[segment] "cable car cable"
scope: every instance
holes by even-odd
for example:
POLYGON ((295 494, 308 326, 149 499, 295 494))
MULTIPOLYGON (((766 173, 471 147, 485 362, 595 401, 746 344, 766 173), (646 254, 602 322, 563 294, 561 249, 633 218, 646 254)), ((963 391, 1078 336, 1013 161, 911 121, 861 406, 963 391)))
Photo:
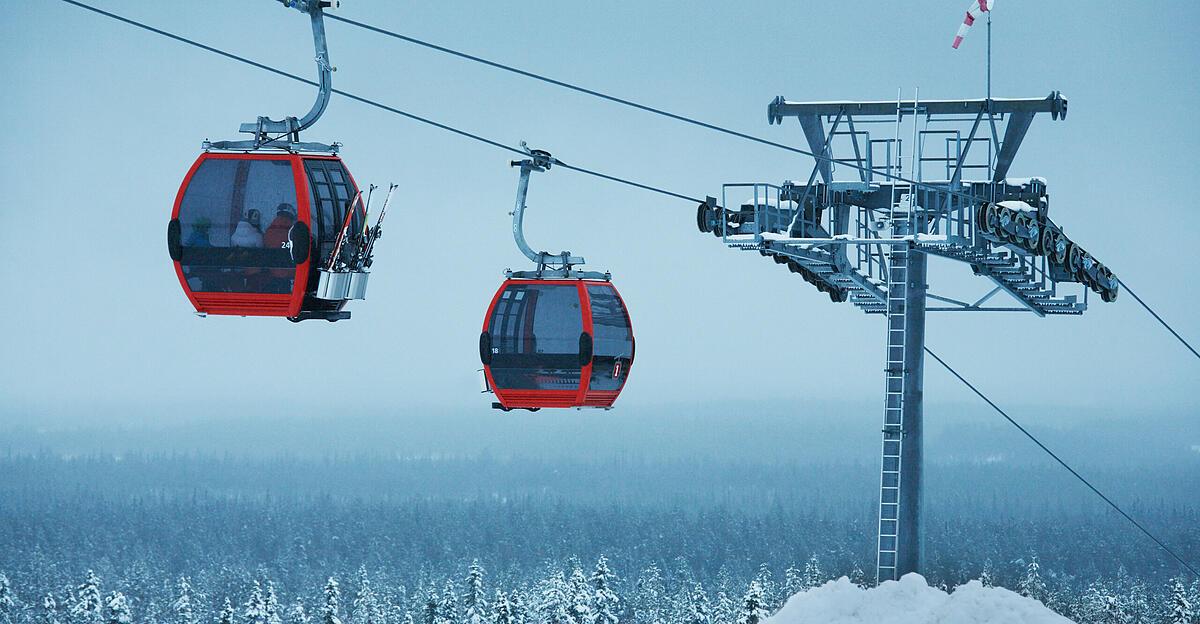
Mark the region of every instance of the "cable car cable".
POLYGON ((838 160, 799 148, 735 130, 581 86, 494 61, 337 15, 326 14, 327 18, 417 45, 578 92, 619 104, 746 140, 811 157, 817 160, 849 167, 853 169, 911 185, 915 188, 924 188, 975 201, 983 199, 972 194, 949 189, 945 186, 921 182, 888 172, 875 171, 869 167, 838 160))
POLYGON ((925 346, 924 351, 933 358, 955 377, 1040 448, 1087 487, 1172 557, 1195 576, 1200 579, 1200 573, 1172 549, 1126 512, 1050 449, 959 373, 929 348, 925 346))
POLYGON ((1127 285, 1124 281, 1117 278, 1121 286, 1164 327, 1195 356, 1200 360, 1200 353, 1190 344, 1174 329, 1127 285))
MULTIPOLYGON (((64 2, 116 20, 245 64, 312 86, 320 86, 317 82, 253 60, 220 49, 75 0, 61 0, 64 2)), ((523 156, 525 152, 500 142, 427 118, 333 87, 332 93, 468 138, 523 156)), ((632 180, 555 160, 553 164, 584 174, 675 198, 700 203, 704 200, 632 180)))

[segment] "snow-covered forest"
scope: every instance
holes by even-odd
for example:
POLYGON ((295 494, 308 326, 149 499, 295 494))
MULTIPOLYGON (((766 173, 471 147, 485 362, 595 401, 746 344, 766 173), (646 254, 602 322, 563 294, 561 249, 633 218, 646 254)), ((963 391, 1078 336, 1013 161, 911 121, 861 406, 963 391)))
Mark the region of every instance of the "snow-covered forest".
MULTIPOLYGON (((448 624, 462 622, 657 623, 756 622, 797 591, 843 575, 865 584, 871 572, 873 504, 847 504, 870 474, 863 467, 630 461, 585 462, 487 459, 249 459, 184 456, 99 456, 71 459, 48 455, 16 455, 0 460, 0 574, 0 622, 86 624, 97 622, 319 622, 448 624)), ((974 577, 1037 598, 1063 614, 1082 622, 1194 622, 1200 582, 1185 577, 1140 536, 1103 510, 1064 495, 1015 467, 961 466, 935 471, 942 486, 931 494, 929 583, 949 589, 974 577), (1024 480, 1019 497, 1007 494, 1001 483, 1024 480)), ((1171 500, 1164 490, 1138 504, 1137 514, 1185 552, 1200 550, 1200 509, 1191 501, 1171 500)), ((1143 470, 1138 482, 1187 483, 1188 476, 1143 470)))

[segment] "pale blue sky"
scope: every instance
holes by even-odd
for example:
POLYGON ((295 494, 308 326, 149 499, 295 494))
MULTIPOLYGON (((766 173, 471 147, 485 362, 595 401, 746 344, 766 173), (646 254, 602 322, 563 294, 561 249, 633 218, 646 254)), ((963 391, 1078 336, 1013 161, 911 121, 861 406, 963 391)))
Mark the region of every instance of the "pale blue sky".
MULTIPOLYGON (((401 183, 365 302, 352 303, 353 320, 337 324, 193 316, 166 255, 164 232, 172 200, 203 139, 235 138, 239 122, 307 111, 313 90, 51 0, 6 6, 0 25, 6 148, 0 156, 0 273, 7 291, 0 317, 5 336, 0 387, 6 422, 29 424, 41 413, 95 402, 118 408, 231 402, 269 413, 310 413, 350 395, 354 406, 474 408, 487 417, 489 398, 478 394, 476 343, 485 307, 506 268, 524 265, 508 231, 516 177, 506 153, 337 97, 307 139, 345 142, 344 157, 360 183, 401 183)), ((798 126, 767 126, 764 107, 777 94, 793 99, 887 99, 918 85, 923 98, 982 96, 984 30, 977 27, 957 53, 948 47, 966 4, 962 0, 716 3, 405 3, 345 0, 343 15, 777 140, 802 145, 798 126)), ((1189 152, 1200 138, 1192 111, 1200 97, 1200 9, 1194 2, 1039 2, 1006 0, 995 17, 995 96, 1042 97, 1057 88, 1071 99, 1065 123, 1038 117, 1011 174, 1049 179, 1053 217, 1194 341, 1200 340, 1194 241, 1200 233, 1192 199, 1200 168, 1189 152)), ((754 398, 802 410, 806 400, 877 401, 882 389, 884 324, 824 295, 756 255, 734 253, 694 228, 694 206, 556 169, 533 180, 527 231, 533 245, 582 253, 596 270, 610 269, 633 314, 639 358, 618 407, 754 398)), ((331 22, 328 27, 335 86, 515 145, 523 139, 569 162, 696 195, 719 194, 722 181, 805 179, 812 161, 588 98, 331 22)), ((1030 315, 933 315, 927 342, 1002 404, 1067 409, 1095 406, 1196 413, 1200 365, 1125 295, 1114 305, 1099 302, 1082 318, 1038 319, 1030 315)), ((97 5, 309 77, 314 73, 307 19, 270 1, 154 2, 96 0, 97 5)), ((935 261, 930 275, 937 290, 983 294, 965 267, 935 261)), ((928 368, 926 394, 929 405, 972 400, 935 364, 928 368)))

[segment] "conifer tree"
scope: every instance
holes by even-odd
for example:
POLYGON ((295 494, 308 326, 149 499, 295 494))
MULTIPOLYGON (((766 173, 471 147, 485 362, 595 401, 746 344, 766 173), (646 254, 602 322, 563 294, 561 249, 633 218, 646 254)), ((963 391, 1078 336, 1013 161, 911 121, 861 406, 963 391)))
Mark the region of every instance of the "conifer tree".
POLYGON ((484 624, 488 619, 488 611, 483 586, 483 580, 484 572, 477 559, 470 564, 468 575, 466 590, 463 597, 464 619, 465 624, 484 624))
POLYGON ((132 624, 133 620, 126 597, 120 592, 113 592, 107 597, 104 613, 104 620, 106 624, 132 624))
POLYGON ((341 624, 339 613, 340 609, 340 591, 339 586, 335 578, 329 577, 323 591, 324 599, 321 611, 321 624, 341 624))
POLYGON ((764 562, 760 564, 758 575, 756 577, 761 593, 762 601, 764 605, 774 604, 778 589, 771 570, 767 563, 764 562))
MULTIPOLYGON (((1139 623, 1151 621, 1154 616, 1151 608, 1147 588, 1140 580, 1133 582, 1124 599, 1123 610, 1130 621, 1139 623)), ((1046 600, 1047 606, 1054 608, 1055 598, 1051 597, 1046 600)))
POLYGON ((174 616, 174 620, 175 624, 194 624, 195 620, 194 612, 192 604, 193 600, 193 592, 188 578, 182 575, 177 582, 177 595, 171 606, 174 616))
POLYGON ((58 613, 58 605, 52 593, 46 593, 41 602, 41 608, 38 618, 38 624, 60 624, 58 613))
POLYGON ((288 611, 287 618, 288 624, 312 624, 312 618, 308 613, 304 603, 302 599, 297 598, 288 611))
POLYGON ((514 623, 515 624, 524 624, 531 619, 530 612, 530 608, 525 597, 528 592, 527 588, 522 587, 512 591, 508 596, 508 600, 514 623))
POLYGON ((568 624, 569 620, 568 609, 568 587, 561 571, 555 571, 551 576, 541 581, 538 586, 538 591, 534 608, 536 612, 535 620, 541 624, 568 624))
POLYGON ((866 574, 860 566, 856 564, 853 568, 849 576, 849 580, 855 585, 861 588, 867 588, 868 583, 866 574))
POLYGON ((282 624, 282 619, 278 599, 273 582, 267 581, 266 591, 264 599, 264 612, 266 624, 282 624))
POLYGON ((359 575, 358 589, 352 602, 350 620, 351 624, 383 624, 383 617, 378 598, 371 586, 365 566, 360 566, 359 575))
POLYGON ((785 602, 788 597, 797 594, 805 589, 803 581, 803 571, 791 564, 785 571, 785 577, 783 589, 785 602))
POLYGON ((569 621, 573 624, 592 624, 594 619, 592 604, 592 593, 591 588, 580 567, 575 567, 568 582, 570 606, 568 612, 569 621))
POLYGON ((689 599, 687 602, 687 609, 682 618, 682 624, 709 624, 713 621, 712 618, 711 606, 706 592, 700 583, 694 583, 689 592, 689 599))
POLYGON ((979 580, 984 587, 992 587, 995 585, 994 574, 992 568, 993 564, 990 558, 985 560, 983 568, 981 572, 979 580))
POLYGON ((643 624, 662 624, 666 619, 663 607, 665 588, 658 567, 653 564, 644 570, 637 583, 634 608, 636 622, 643 624))
POLYGON ((438 612, 438 597, 435 589, 431 585, 428 590, 423 611, 423 616, 422 620, 423 624, 438 624, 439 619, 438 612))
POLYGON ((447 578, 443 588, 442 594, 438 604, 438 624, 459 624, 459 608, 456 589, 452 579, 447 578))
POLYGON ((12 622, 16 612, 16 603, 13 597, 9 579, 4 573, 0 572, 0 621, 7 623, 12 622))
POLYGON ((814 553, 806 563, 802 581, 804 590, 815 588, 824 582, 824 575, 820 567, 819 560, 814 553))
POLYGON ((1187 590, 1181 579, 1175 578, 1171 582, 1166 611, 1168 624, 1196 624, 1196 614, 1187 595, 1187 590))
POLYGON ((493 601, 492 624, 515 624, 515 622, 507 596, 498 588, 493 601))
POLYGON ((764 600, 764 594, 760 581, 757 579, 752 581, 743 600, 741 609, 736 620, 737 624, 758 624, 769 616, 764 600))
POLYGON ((1018 592, 1023 596, 1035 599, 1035 600, 1044 601, 1047 593, 1045 584, 1040 574, 1040 566, 1036 556, 1033 556, 1027 565, 1025 575, 1018 584, 1018 592))
POLYGON ((218 615, 217 624, 233 624, 234 620, 234 609, 232 603, 227 596, 224 600, 223 605, 218 615))
POLYGON ((1099 624, 1127 624, 1126 616, 1123 608, 1118 598, 1110 593, 1104 597, 1103 608, 1099 624))
POLYGON ((92 570, 88 570, 84 582, 76 588, 70 613, 74 622, 78 624, 93 624, 101 621, 104 604, 100 592, 100 580, 92 570))
POLYGON ((609 568, 607 558, 601 555, 591 576, 590 580, 593 592, 593 601, 596 624, 617 624, 619 620, 620 602, 614 588, 616 577, 609 568))
POLYGON ((242 616, 244 624, 267 624, 267 617, 265 601, 261 585, 258 580, 254 580, 249 598, 244 605, 242 616))

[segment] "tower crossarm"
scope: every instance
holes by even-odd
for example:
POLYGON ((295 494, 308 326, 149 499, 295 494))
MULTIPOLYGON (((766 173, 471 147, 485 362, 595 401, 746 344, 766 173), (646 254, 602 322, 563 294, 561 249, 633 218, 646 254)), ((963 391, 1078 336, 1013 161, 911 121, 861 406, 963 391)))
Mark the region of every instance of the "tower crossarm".
POLYGON ((973 115, 982 112, 990 112, 996 115, 1018 113, 1049 113, 1055 121, 1066 117, 1068 99, 1059 92, 1055 91, 1045 98, 1009 98, 942 100, 838 101, 794 102, 778 96, 768 106, 768 119, 771 124, 781 123, 784 117, 821 116, 833 116, 841 112, 853 116, 881 116, 894 117, 898 115, 912 114, 915 107, 917 114, 942 115, 966 114, 973 115))

